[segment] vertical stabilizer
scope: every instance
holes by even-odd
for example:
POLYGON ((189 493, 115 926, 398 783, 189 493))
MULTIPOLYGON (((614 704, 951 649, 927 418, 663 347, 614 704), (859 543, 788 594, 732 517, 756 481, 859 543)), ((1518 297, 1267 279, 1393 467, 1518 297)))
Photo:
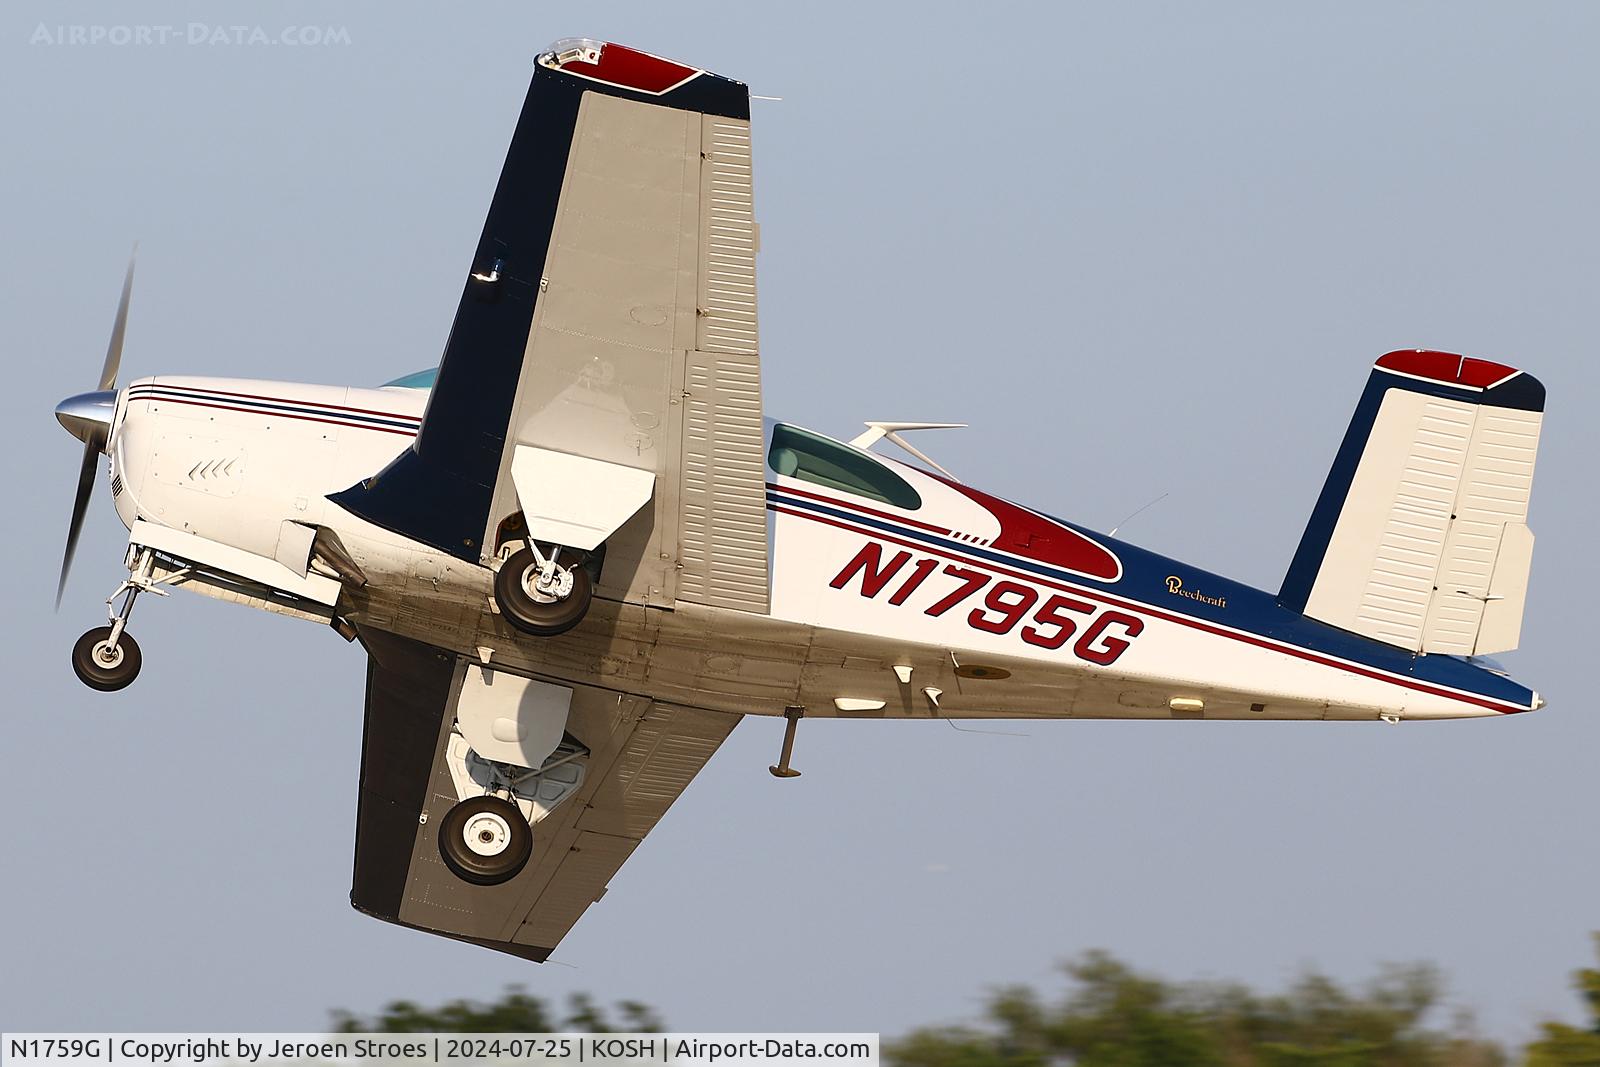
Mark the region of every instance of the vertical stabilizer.
POLYGON ((1534 540, 1526 522, 1545 394, 1543 386, 1530 375, 1501 364, 1442 352, 1409 350, 1387 353, 1376 364, 1281 589, 1280 602, 1313 618, 1414 652, 1477 655, 1510 650, 1518 641, 1534 540))

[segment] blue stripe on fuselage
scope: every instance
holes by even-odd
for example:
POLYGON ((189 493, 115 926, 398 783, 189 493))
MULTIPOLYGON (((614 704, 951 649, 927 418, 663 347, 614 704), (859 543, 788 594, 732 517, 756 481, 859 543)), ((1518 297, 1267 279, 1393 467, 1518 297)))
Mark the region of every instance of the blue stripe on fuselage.
POLYGON ((1087 579, 1073 573, 850 510, 770 490, 767 500, 800 510, 808 510, 961 555, 1070 584, 1091 593, 1097 590, 1161 611, 1241 631, 1425 683, 1456 689, 1525 708, 1531 706, 1534 691, 1484 667, 1459 657, 1436 655, 1422 656, 1327 625, 1282 607, 1272 594, 1048 516, 1052 520, 1095 539, 1122 558, 1123 578, 1115 583, 1087 579), (1175 575, 1186 588, 1226 602, 1226 608, 1168 593, 1167 579, 1175 575))
POLYGON ((194 388, 157 385, 139 385, 130 390, 130 399, 152 399, 195 400, 270 413, 303 414, 401 429, 415 430, 420 422, 420 418, 400 415, 384 416, 307 402, 269 401, 194 388))

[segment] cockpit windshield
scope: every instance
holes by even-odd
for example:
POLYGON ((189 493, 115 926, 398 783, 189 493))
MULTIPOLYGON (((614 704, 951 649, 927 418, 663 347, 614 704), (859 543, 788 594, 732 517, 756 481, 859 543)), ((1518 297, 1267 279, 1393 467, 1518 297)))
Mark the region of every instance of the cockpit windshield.
POLYGON ((862 451, 796 427, 780 424, 774 427, 768 459, 771 469, 778 474, 860 496, 906 510, 919 510, 922 501, 915 489, 897 474, 862 451))

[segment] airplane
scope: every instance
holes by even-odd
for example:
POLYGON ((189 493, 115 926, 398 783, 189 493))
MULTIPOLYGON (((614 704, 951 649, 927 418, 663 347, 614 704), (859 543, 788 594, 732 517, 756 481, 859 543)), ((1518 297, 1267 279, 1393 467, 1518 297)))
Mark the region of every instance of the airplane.
POLYGON ((57 596, 58 608, 102 455, 129 543, 105 624, 87 631, 71 652, 76 675, 93 690, 120 691, 139 674, 142 652, 126 625, 137 597, 180 589, 327 626, 366 650, 367 678, 351 901, 362 913, 543 962, 746 714, 785 719, 775 776, 788 779, 801 718, 1423 720, 1522 714, 1545 702, 1487 657, 1518 645, 1534 541, 1526 520, 1545 389, 1531 374, 1488 360, 1415 348, 1377 359, 1279 591, 1259 590, 978 490, 932 461, 906 435, 950 424, 878 421, 848 442, 766 417, 762 401, 754 273, 761 235, 754 213, 749 96, 745 84, 615 43, 569 38, 539 55, 439 366, 373 388, 159 374, 116 387, 134 270, 130 263, 98 389, 61 402, 56 417, 85 447, 57 596))

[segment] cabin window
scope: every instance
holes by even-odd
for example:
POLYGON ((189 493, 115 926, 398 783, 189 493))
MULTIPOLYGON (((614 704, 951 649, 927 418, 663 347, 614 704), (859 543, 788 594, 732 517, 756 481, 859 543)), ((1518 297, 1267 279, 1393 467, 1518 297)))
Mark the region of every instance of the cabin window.
POLYGON ((774 428, 768 459, 771 469, 778 474, 863 497, 906 510, 915 510, 921 507, 921 499, 913 487, 897 474, 862 451, 799 428, 780 424, 774 428))
POLYGON ((382 387, 387 388, 392 387, 399 388, 430 389, 434 387, 440 369, 436 367, 404 376, 385 383, 382 387))

